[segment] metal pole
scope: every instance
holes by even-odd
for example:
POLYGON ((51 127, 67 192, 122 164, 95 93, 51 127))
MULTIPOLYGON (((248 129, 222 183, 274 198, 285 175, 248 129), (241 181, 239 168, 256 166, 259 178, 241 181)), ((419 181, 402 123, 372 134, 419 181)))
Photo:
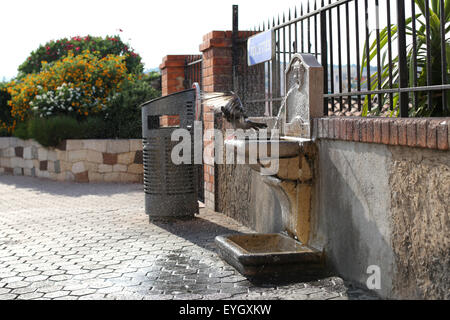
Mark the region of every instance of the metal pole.
MULTIPOLYGON (((444 0, 440 0, 440 19, 441 31, 440 29, 441 35, 441 71, 442 79, 441 83, 444 85, 447 84, 447 74, 446 51, 446 42, 445 38, 446 34, 445 27, 445 9, 444 0)), ((447 104, 447 91, 443 89, 442 94, 442 109, 443 115, 450 113, 449 107, 447 104)))
POLYGON ((237 43, 239 30, 238 21, 238 5, 233 5, 232 8, 232 87, 234 91, 237 91, 237 88, 235 88, 236 83, 235 82, 237 63, 238 65, 237 49, 238 51, 237 43))
MULTIPOLYGON (((405 7, 404 0, 396 0, 397 4, 397 14, 398 36, 398 46, 399 68, 399 87, 404 88, 408 87, 408 69, 407 65, 406 44, 406 38, 405 11, 405 7)), ((409 98, 407 92, 401 92, 399 101, 400 117, 408 117, 408 110, 409 98)))
MULTIPOLYGON (((328 63, 327 40, 327 30, 326 11, 322 11, 320 14, 320 21, 321 53, 321 62, 323 69, 323 88, 324 94, 328 94, 328 63)), ((328 99, 324 97, 323 114, 328 116, 328 99)), ((322 0, 322 8, 324 5, 324 1, 322 0)), ((317 47, 316 50, 317 53, 317 47)), ((330 14, 331 16, 331 11, 330 14)))

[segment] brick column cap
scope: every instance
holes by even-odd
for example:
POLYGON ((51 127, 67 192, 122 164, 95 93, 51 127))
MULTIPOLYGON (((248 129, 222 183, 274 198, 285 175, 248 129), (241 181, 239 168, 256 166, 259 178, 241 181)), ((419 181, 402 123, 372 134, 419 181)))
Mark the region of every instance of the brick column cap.
POLYGON ((185 59, 190 56, 193 56, 191 55, 166 55, 162 60, 162 62, 159 67, 161 70, 166 68, 169 67, 184 67, 185 63, 185 59))
MULTIPOLYGON (((203 43, 199 47, 199 52, 203 52, 214 47, 224 48, 228 48, 232 46, 232 31, 212 31, 203 36, 203 43)), ((254 31, 238 31, 238 38, 242 38, 258 33, 254 31)))

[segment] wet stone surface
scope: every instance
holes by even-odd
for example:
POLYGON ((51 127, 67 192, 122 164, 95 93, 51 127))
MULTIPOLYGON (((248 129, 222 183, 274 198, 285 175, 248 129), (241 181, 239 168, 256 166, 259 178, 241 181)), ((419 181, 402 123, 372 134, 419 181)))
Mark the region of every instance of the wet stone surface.
POLYGON ((214 241, 216 235, 251 231, 223 215, 202 209, 201 214, 193 220, 168 223, 150 223, 144 212, 144 196, 141 185, 63 183, 33 178, 12 176, 0 176, 0 300, 21 299, 101 299, 261 299, 374 299, 370 293, 353 287, 338 277, 330 277, 312 282, 259 284, 250 282, 217 256, 214 241))

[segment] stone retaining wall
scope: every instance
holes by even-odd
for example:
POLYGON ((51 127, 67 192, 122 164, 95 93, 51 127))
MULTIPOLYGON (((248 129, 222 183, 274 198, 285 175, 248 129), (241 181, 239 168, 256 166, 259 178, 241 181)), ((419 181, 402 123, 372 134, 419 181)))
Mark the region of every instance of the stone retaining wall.
POLYGON ((47 178, 60 181, 91 182, 109 182, 140 183, 143 179, 143 173, 142 140, 138 139, 122 140, 66 140, 56 148, 47 148, 32 140, 23 140, 13 137, 0 137, 0 174, 6 174, 32 176, 47 178))

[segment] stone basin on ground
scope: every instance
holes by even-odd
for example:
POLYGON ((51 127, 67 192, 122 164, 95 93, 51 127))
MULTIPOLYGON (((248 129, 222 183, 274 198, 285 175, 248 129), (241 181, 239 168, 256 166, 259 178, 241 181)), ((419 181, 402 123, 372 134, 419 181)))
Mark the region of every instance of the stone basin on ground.
POLYGON ((274 278, 304 278, 319 277, 323 272, 323 264, 322 253, 282 234, 276 233, 266 234, 238 234, 218 236, 214 239, 219 250, 219 255, 227 262, 233 266, 242 274, 247 277, 260 280, 274 278))

